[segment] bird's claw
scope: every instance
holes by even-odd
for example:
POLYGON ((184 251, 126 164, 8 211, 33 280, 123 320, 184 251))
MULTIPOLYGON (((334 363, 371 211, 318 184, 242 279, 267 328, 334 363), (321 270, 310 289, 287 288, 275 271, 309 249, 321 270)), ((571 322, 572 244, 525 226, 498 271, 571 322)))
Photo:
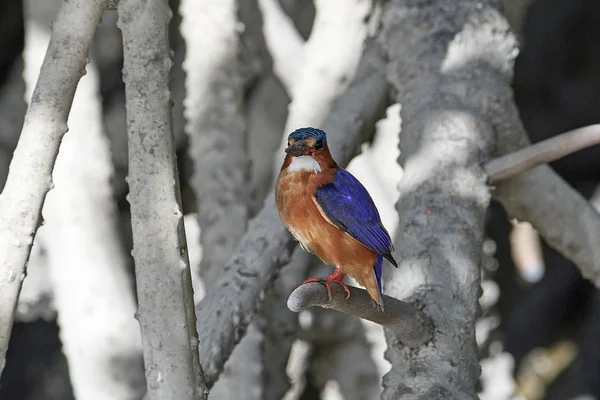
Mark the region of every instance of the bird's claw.
POLYGON ((328 301, 332 301, 332 296, 331 283, 337 283, 342 286, 346 294, 346 299, 349 299, 351 293, 349 288, 342 280, 336 279, 332 279, 313 277, 314 278, 309 278, 304 281, 303 280, 303 284, 312 282, 316 282, 322 284, 326 287, 328 294, 328 301))

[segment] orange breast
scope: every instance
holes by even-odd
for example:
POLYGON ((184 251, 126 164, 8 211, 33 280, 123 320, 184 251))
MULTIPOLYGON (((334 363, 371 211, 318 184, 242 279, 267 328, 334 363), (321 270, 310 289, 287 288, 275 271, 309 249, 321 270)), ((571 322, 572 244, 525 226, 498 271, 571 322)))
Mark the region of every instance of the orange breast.
POLYGON ((323 183, 320 174, 304 171, 287 173, 283 170, 277 182, 276 201, 281 217, 288 229, 306 250, 314 254, 327 264, 334 266, 351 275, 363 286, 372 286, 374 276, 373 269, 376 258, 376 254, 356 240, 333 225, 321 211, 313 197, 317 186, 323 183))

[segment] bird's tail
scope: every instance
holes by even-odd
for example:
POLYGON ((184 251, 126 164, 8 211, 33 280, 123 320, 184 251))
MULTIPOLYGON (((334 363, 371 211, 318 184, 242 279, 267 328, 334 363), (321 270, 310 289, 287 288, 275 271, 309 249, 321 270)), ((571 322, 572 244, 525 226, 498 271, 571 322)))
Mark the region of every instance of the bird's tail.
POLYGON ((370 292, 371 296, 376 304, 376 307, 382 312, 384 308, 383 299, 382 285, 383 255, 376 255, 376 261, 374 267, 374 272, 376 280, 378 292, 376 297, 370 292))

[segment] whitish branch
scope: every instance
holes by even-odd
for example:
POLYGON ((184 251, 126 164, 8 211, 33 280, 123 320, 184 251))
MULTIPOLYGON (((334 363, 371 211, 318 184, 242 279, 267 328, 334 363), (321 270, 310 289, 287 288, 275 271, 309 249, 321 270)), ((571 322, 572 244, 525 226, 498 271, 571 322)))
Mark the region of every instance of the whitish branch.
POLYGON ((33 239, 38 226, 42 205, 46 194, 52 185, 51 173, 61 140, 67 129, 66 123, 77 84, 84 72, 90 43, 108 0, 72 0, 64 2, 53 26, 53 31, 38 81, 27 112, 22 132, 14 154, 4 190, 0 196, 0 374, 3 368, 6 350, 12 326, 15 309, 33 239))
MULTIPOLYGON (((86 74, 79 83, 68 121, 70 130, 63 139, 53 172, 55 187, 48 193, 43 209, 46 249, 48 256, 48 265, 60 327, 60 334, 64 352, 67 358, 73 391, 78 399, 129 399, 143 395, 145 390, 139 327, 134 318, 135 302, 130 280, 125 270, 126 262, 123 251, 119 244, 115 223, 116 208, 113 202, 109 180, 112 169, 108 143, 102 132, 101 105, 98 95, 98 76, 94 65, 88 65, 86 74)), ((50 34, 29 16, 26 23, 25 79, 31 90, 37 77, 50 34)), ((25 281, 24 289, 27 285, 30 275, 25 281)))
POLYGON ((296 82, 304 65, 305 55, 304 47, 305 43, 302 37, 295 27, 291 18, 286 15, 277 0, 259 0, 258 4, 262 13, 264 20, 263 28, 266 44, 273 59, 273 71, 285 88, 288 94, 292 93, 296 82))
POLYGON ((247 226, 249 190, 247 185, 249 164, 246 149, 244 117, 240 108, 243 102, 244 83, 239 64, 240 43, 238 28, 238 5, 236 0, 210 1, 190 1, 182 1, 182 32, 187 44, 187 52, 183 67, 187 74, 186 82, 187 96, 184 102, 187 122, 186 131, 190 140, 189 153, 194 165, 191 183, 196 193, 198 214, 203 250, 200 272, 205 282, 210 285, 221 272, 221 267, 232 254, 247 226))
POLYGON ((311 126, 320 126, 328 115, 334 102, 345 89, 354 76, 359 60, 364 41, 367 36, 367 24, 372 5, 370 1, 354 0, 316 0, 316 15, 310 37, 303 48, 305 61, 301 68, 290 93, 291 100, 288 117, 278 150, 275 155, 274 168, 274 177, 276 177, 285 154, 283 151, 286 145, 288 133, 300 127, 311 126))
POLYGON ((123 34, 124 52, 124 77, 126 93, 129 164, 129 184, 134 247, 132 252, 135 263, 139 309, 137 315, 142 333, 148 399, 198 399, 206 396, 206 388, 198 359, 196 325, 191 278, 179 194, 179 184, 176 170, 174 140, 172 130, 169 82, 169 73, 172 63, 169 58, 168 25, 172 14, 167 2, 162 0, 120 0, 118 8, 119 24, 123 34))
MULTIPOLYGON (((289 261, 290 252, 296 244, 283 225, 274 204, 274 195, 272 191, 262 210, 250 223, 248 231, 243 237, 234 255, 223 268, 223 274, 209 290, 209 294, 197 307, 198 320, 203 322, 199 334, 201 359, 206 360, 204 367, 208 384, 214 383, 221 371, 235 344, 239 341, 249 322, 262 303, 265 292, 276 276, 280 267, 289 261)), ((371 43, 365 50, 354 81, 346 92, 338 101, 332 113, 323 125, 329 136, 332 149, 335 159, 344 166, 357 153, 364 134, 368 134, 370 129, 385 110, 387 103, 387 86, 384 78, 385 64, 380 47, 375 43, 371 43)))
POLYGON ((317 283, 309 283, 300 286, 292 292, 287 302, 290 311, 298 312, 309 307, 316 306, 332 309, 377 323, 399 336, 400 341, 411 347, 419 346, 431 338, 431 324, 415 306, 388 296, 384 295, 385 311, 381 312, 374 307, 367 292, 360 288, 349 286, 351 293, 350 299, 346 299, 346 295, 340 285, 332 285, 332 299, 328 300, 327 291, 324 285, 317 283))
MULTIPOLYGON (((487 163, 485 167, 489 182, 492 183, 506 179, 536 167, 543 164, 551 162, 577 151, 595 145, 600 144, 600 124, 583 127, 569 131, 494 159, 487 163)), ((518 130, 523 134, 522 128, 518 130)))

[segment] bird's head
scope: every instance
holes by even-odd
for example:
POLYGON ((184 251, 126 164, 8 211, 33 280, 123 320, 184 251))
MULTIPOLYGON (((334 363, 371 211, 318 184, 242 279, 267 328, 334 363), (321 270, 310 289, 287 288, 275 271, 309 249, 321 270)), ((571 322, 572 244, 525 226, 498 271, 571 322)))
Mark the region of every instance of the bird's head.
POLYGON ((285 151, 288 154, 293 157, 308 156, 314 156, 322 152, 328 152, 327 147, 327 140, 325 132, 319 129, 308 127, 298 129, 289 134, 288 139, 288 145, 285 151))

